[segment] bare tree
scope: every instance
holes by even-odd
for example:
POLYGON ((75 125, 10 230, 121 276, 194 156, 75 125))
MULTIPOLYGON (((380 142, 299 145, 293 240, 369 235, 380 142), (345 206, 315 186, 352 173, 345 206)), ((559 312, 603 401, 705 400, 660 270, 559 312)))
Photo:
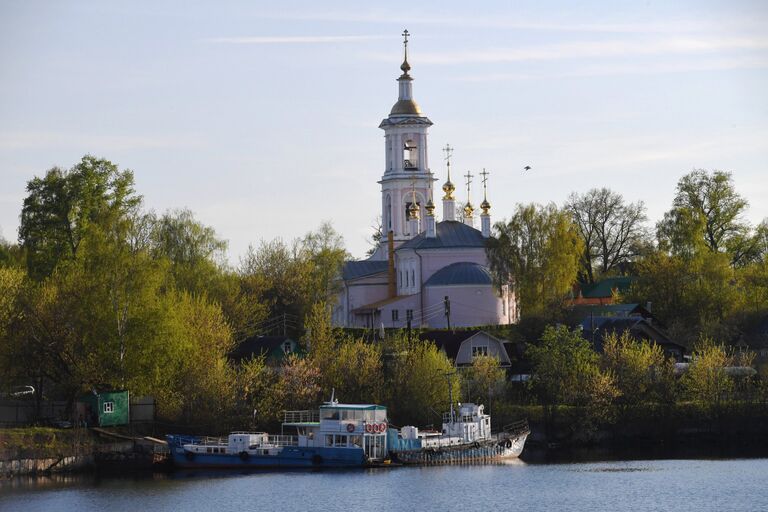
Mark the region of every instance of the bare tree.
POLYGON ((571 193, 565 206, 572 214, 584 244, 584 253, 581 260, 582 272, 582 280, 591 283, 595 281, 596 274, 605 274, 630 261, 648 244, 648 232, 645 226, 647 220, 644 203, 640 201, 636 203, 626 203, 621 195, 606 188, 590 190, 584 194, 571 193))

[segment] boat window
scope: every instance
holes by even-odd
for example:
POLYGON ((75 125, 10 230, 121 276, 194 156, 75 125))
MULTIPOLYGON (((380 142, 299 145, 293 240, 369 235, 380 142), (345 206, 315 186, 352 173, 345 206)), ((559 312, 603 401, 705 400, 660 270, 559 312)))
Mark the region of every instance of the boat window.
POLYGON ((353 435, 349 437, 349 445, 352 447, 361 448, 362 446, 362 436, 358 435, 353 435))
POLYGON ((333 446, 333 435, 327 435, 325 436, 326 440, 325 445, 329 447, 333 446))
POLYGON ((322 419, 327 420, 338 420, 339 418, 339 410, 335 409, 323 409, 322 412, 322 419))
POLYGON ((374 420, 378 422, 381 422, 386 420, 386 411, 384 410, 375 410, 374 420))
POLYGON ((335 441, 334 446, 339 447, 346 447, 347 443, 347 436, 345 435, 335 435, 335 441))
POLYGON ((211 447, 207 447, 206 450, 207 453, 211 453, 212 452, 212 448, 211 447))
POLYGON ((354 418, 354 411, 352 410, 345 410, 341 411, 341 419, 344 420, 353 420, 354 418))

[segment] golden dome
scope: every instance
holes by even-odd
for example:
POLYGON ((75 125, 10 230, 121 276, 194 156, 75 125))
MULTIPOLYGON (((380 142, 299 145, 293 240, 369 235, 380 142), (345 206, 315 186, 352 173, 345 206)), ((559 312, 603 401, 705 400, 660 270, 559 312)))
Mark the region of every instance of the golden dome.
POLYGON ((410 217, 408 218, 414 219, 419 217, 419 208, 417 204, 413 203, 412 202, 409 208, 410 217))
POLYGON ((433 199, 429 199, 425 207, 426 211, 427 211, 427 215, 434 216, 435 205, 432 200, 433 199))
POLYGON ((474 208, 472 204, 468 201, 464 207, 464 213, 466 217, 472 217, 474 210, 474 208))
POLYGON ((449 179, 443 184, 442 189, 445 193, 443 199, 446 200, 454 199, 453 194, 455 190, 455 186, 449 179))
POLYGON ((419 105, 415 101, 411 99, 412 100, 398 100, 393 106, 391 110, 390 115, 421 115, 422 111, 421 112, 419 105))
POLYGON ((488 199, 484 199, 480 206, 480 207, 483 211, 484 214, 488 214, 488 211, 491 207, 490 203, 486 200, 488 199))

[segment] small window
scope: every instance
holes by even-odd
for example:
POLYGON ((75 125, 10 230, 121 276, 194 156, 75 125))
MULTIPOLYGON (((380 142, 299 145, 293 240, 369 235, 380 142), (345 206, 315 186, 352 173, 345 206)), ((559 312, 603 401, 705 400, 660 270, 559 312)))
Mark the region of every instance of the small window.
POLYGON ((292 351, 292 345, 291 341, 285 341, 282 348, 285 354, 290 354, 292 351))
POLYGON ((331 434, 329 434, 325 436, 326 440, 325 445, 328 447, 332 447, 333 445, 333 440, 334 436, 331 434))
POLYGON ((407 309, 406 312, 406 319, 408 320, 412 320, 413 318, 413 310, 411 309, 407 309))
POLYGON ((473 357, 480 356, 487 356, 488 354, 488 346, 473 346, 472 349, 472 355, 473 357))
POLYGON ((113 413, 114 411, 114 402, 110 401, 108 402, 104 402, 103 405, 103 413, 113 413))
POLYGON ((392 321, 398 321, 399 319, 399 310, 397 309, 393 309, 391 313, 392 313, 392 321))
POLYGON ((411 285, 414 286, 415 286, 415 271, 413 270, 411 270, 411 285))

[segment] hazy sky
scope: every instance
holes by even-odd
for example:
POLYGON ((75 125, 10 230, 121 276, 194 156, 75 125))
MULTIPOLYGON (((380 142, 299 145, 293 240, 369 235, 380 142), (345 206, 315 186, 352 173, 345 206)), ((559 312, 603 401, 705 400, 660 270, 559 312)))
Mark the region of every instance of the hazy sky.
MULTIPOLYGON (((454 145, 454 170, 490 171, 489 196, 495 221, 508 216, 517 202, 563 203, 569 193, 606 185, 631 201, 644 200, 653 223, 669 208, 678 178, 694 168, 730 170, 739 191, 750 201, 749 219, 756 223, 768 215, 768 1, 492 2, 364 2, 104 2, 0 0, 0 235, 14 241, 26 182, 54 165, 70 167, 88 152, 133 170, 146 207, 159 211, 187 207, 230 242, 230 259, 235 263, 250 243, 279 236, 292 239, 330 219, 353 254, 361 257, 380 207, 379 179, 384 169, 383 132, 376 127, 396 100, 403 28, 412 32, 410 51, 415 98, 434 124, 430 132, 430 166, 443 183, 442 145, 454 145)), ((475 188, 473 202, 480 202, 480 190, 475 188)))

